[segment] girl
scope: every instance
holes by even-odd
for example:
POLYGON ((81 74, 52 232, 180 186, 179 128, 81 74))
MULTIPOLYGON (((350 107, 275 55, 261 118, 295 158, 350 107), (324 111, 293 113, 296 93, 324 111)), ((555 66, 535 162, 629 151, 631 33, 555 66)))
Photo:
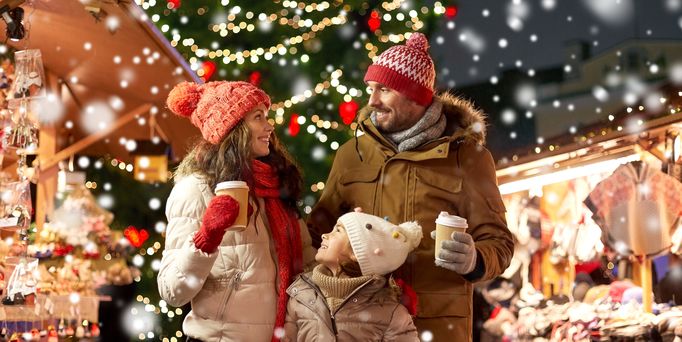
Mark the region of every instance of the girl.
POLYGON ((358 212, 351 212, 340 217, 332 232, 322 235, 322 244, 315 257, 319 264, 312 272, 299 276, 287 291, 290 296, 285 327, 286 340, 295 341, 418 341, 417 331, 406 308, 399 303, 396 285, 387 286, 386 274, 390 273, 403 264, 409 252, 418 245, 422 237, 422 228, 415 222, 407 222, 397 226, 379 217, 358 212))
POLYGON ((191 309, 183 323, 183 329, 189 341, 267 341, 273 339, 273 331, 283 334, 287 296, 285 291, 293 278, 309 262, 314 262, 309 234, 296 209, 296 203, 301 191, 301 174, 276 138, 267 117, 270 101, 266 93, 249 83, 220 81, 199 85, 187 82, 179 84, 168 94, 167 105, 176 114, 189 118, 200 130, 203 137, 182 161, 175 175, 175 185, 167 201, 166 214, 168 219, 165 248, 158 277, 158 287, 162 298, 172 306, 182 306, 191 301, 191 309), (217 182, 243 179, 249 186, 249 221, 244 231, 229 230, 239 213, 239 203, 229 195, 213 196, 217 182))

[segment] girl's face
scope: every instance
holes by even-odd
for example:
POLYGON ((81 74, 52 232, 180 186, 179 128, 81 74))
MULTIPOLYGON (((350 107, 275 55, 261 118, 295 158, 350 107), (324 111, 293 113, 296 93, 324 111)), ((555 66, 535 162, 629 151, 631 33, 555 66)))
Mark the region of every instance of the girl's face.
POLYGON ((315 259, 316 261, 325 266, 336 275, 341 271, 340 264, 343 262, 352 261, 356 261, 348 237, 346 230, 341 222, 337 222, 332 231, 329 233, 322 235, 322 243, 316 254, 315 259))
POLYGON ((254 108, 251 112, 247 113, 244 119, 249 129, 251 136, 251 146, 252 152, 255 158, 267 156, 270 152, 269 148, 270 140, 270 136, 275 128, 268 122, 268 109, 262 104, 254 108))

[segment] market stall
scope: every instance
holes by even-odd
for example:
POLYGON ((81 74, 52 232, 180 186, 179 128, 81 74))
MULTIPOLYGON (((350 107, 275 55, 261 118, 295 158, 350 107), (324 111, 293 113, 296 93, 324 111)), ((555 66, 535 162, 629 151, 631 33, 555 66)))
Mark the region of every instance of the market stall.
MULTIPOLYGON (((136 144, 166 145, 165 158, 171 149, 178 157, 182 156, 191 127, 165 112, 165 98, 172 85, 182 81, 199 81, 189 67, 157 30, 151 21, 137 5, 128 2, 100 1, 4 1, 1 10, 16 19, 11 25, 23 24, 26 33, 19 38, 15 25, 5 31, 9 38, 9 57, 4 59, 1 71, 3 142, 0 152, 2 203, 0 222, 0 288, 2 299, 0 306, 1 334, 11 333, 87 337, 96 335, 97 307, 100 300, 108 300, 94 292, 101 285, 131 283, 133 276, 123 260, 134 246, 139 232, 115 232, 108 229, 113 215, 99 207, 86 186, 85 177, 69 168, 74 155, 105 156, 120 163, 131 164, 141 159, 136 144), (36 184, 35 200, 30 195, 32 184, 36 184), (22 9, 25 14, 22 21, 16 13, 22 9)), ((163 174, 155 173, 156 180, 167 178, 164 163, 163 174)))
POLYGON ((611 117, 611 121, 572 141, 553 140, 527 157, 515 157, 500 164, 497 173, 501 192, 507 207, 508 223, 516 239, 515 261, 503 276, 510 278, 515 274, 520 274, 521 283, 512 307, 515 314, 498 333, 520 338, 549 337, 553 340, 573 339, 579 330, 584 336, 651 336, 653 328, 657 334, 674 333, 666 330, 682 323, 681 301, 660 300, 660 288, 652 284, 665 276, 670 266, 677 265, 682 241, 682 230, 678 226, 682 212, 682 114, 680 110, 682 93, 669 85, 662 87, 664 110, 648 111, 642 105, 629 107, 611 117), (660 262, 653 268, 651 260, 661 256, 660 262))

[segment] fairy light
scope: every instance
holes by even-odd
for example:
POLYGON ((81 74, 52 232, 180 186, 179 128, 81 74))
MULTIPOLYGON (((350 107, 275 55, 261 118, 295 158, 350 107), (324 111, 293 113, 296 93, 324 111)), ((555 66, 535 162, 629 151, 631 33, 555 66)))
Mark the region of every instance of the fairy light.
MULTIPOLYGON (((183 40, 183 46, 191 46, 193 51, 197 57, 202 58, 206 56, 211 59, 222 57, 222 62, 226 65, 235 61, 239 62, 251 56, 264 56, 265 60, 270 60, 274 54, 285 55, 289 46, 290 54, 293 45, 300 44, 315 37, 318 33, 331 26, 340 25, 347 23, 346 13, 343 12, 337 16, 332 18, 324 18, 316 24, 311 25, 311 32, 307 32, 300 35, 287 38, 281 43, 265 48, 261 47, 249 50, 240 51, 233 53, 227 49, 221 49, 211 50, 195 48, 194 41, 191 37, 183 40), (270 54, 268 57, 266 53, 270 54)), ((189 62, 192 63, 192 58, 189 62)))

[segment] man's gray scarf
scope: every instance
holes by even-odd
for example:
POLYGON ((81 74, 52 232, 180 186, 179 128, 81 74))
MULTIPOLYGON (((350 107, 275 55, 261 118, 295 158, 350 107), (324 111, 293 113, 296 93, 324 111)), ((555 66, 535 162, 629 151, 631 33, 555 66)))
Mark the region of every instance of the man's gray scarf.
MULTIPOLYGON (((442 102, 435 98, 432 103, 427 109, 423 117, 414 125, 406 130, 390 133, 382 133, 397 146, 399 152, 408 151, 414 149, 427 142, 441 137, 446 127, 446 120, 445 116, 442 112, 442 102)), ((376 127, 376 113, 372 111, 371 120, 376 127)))

